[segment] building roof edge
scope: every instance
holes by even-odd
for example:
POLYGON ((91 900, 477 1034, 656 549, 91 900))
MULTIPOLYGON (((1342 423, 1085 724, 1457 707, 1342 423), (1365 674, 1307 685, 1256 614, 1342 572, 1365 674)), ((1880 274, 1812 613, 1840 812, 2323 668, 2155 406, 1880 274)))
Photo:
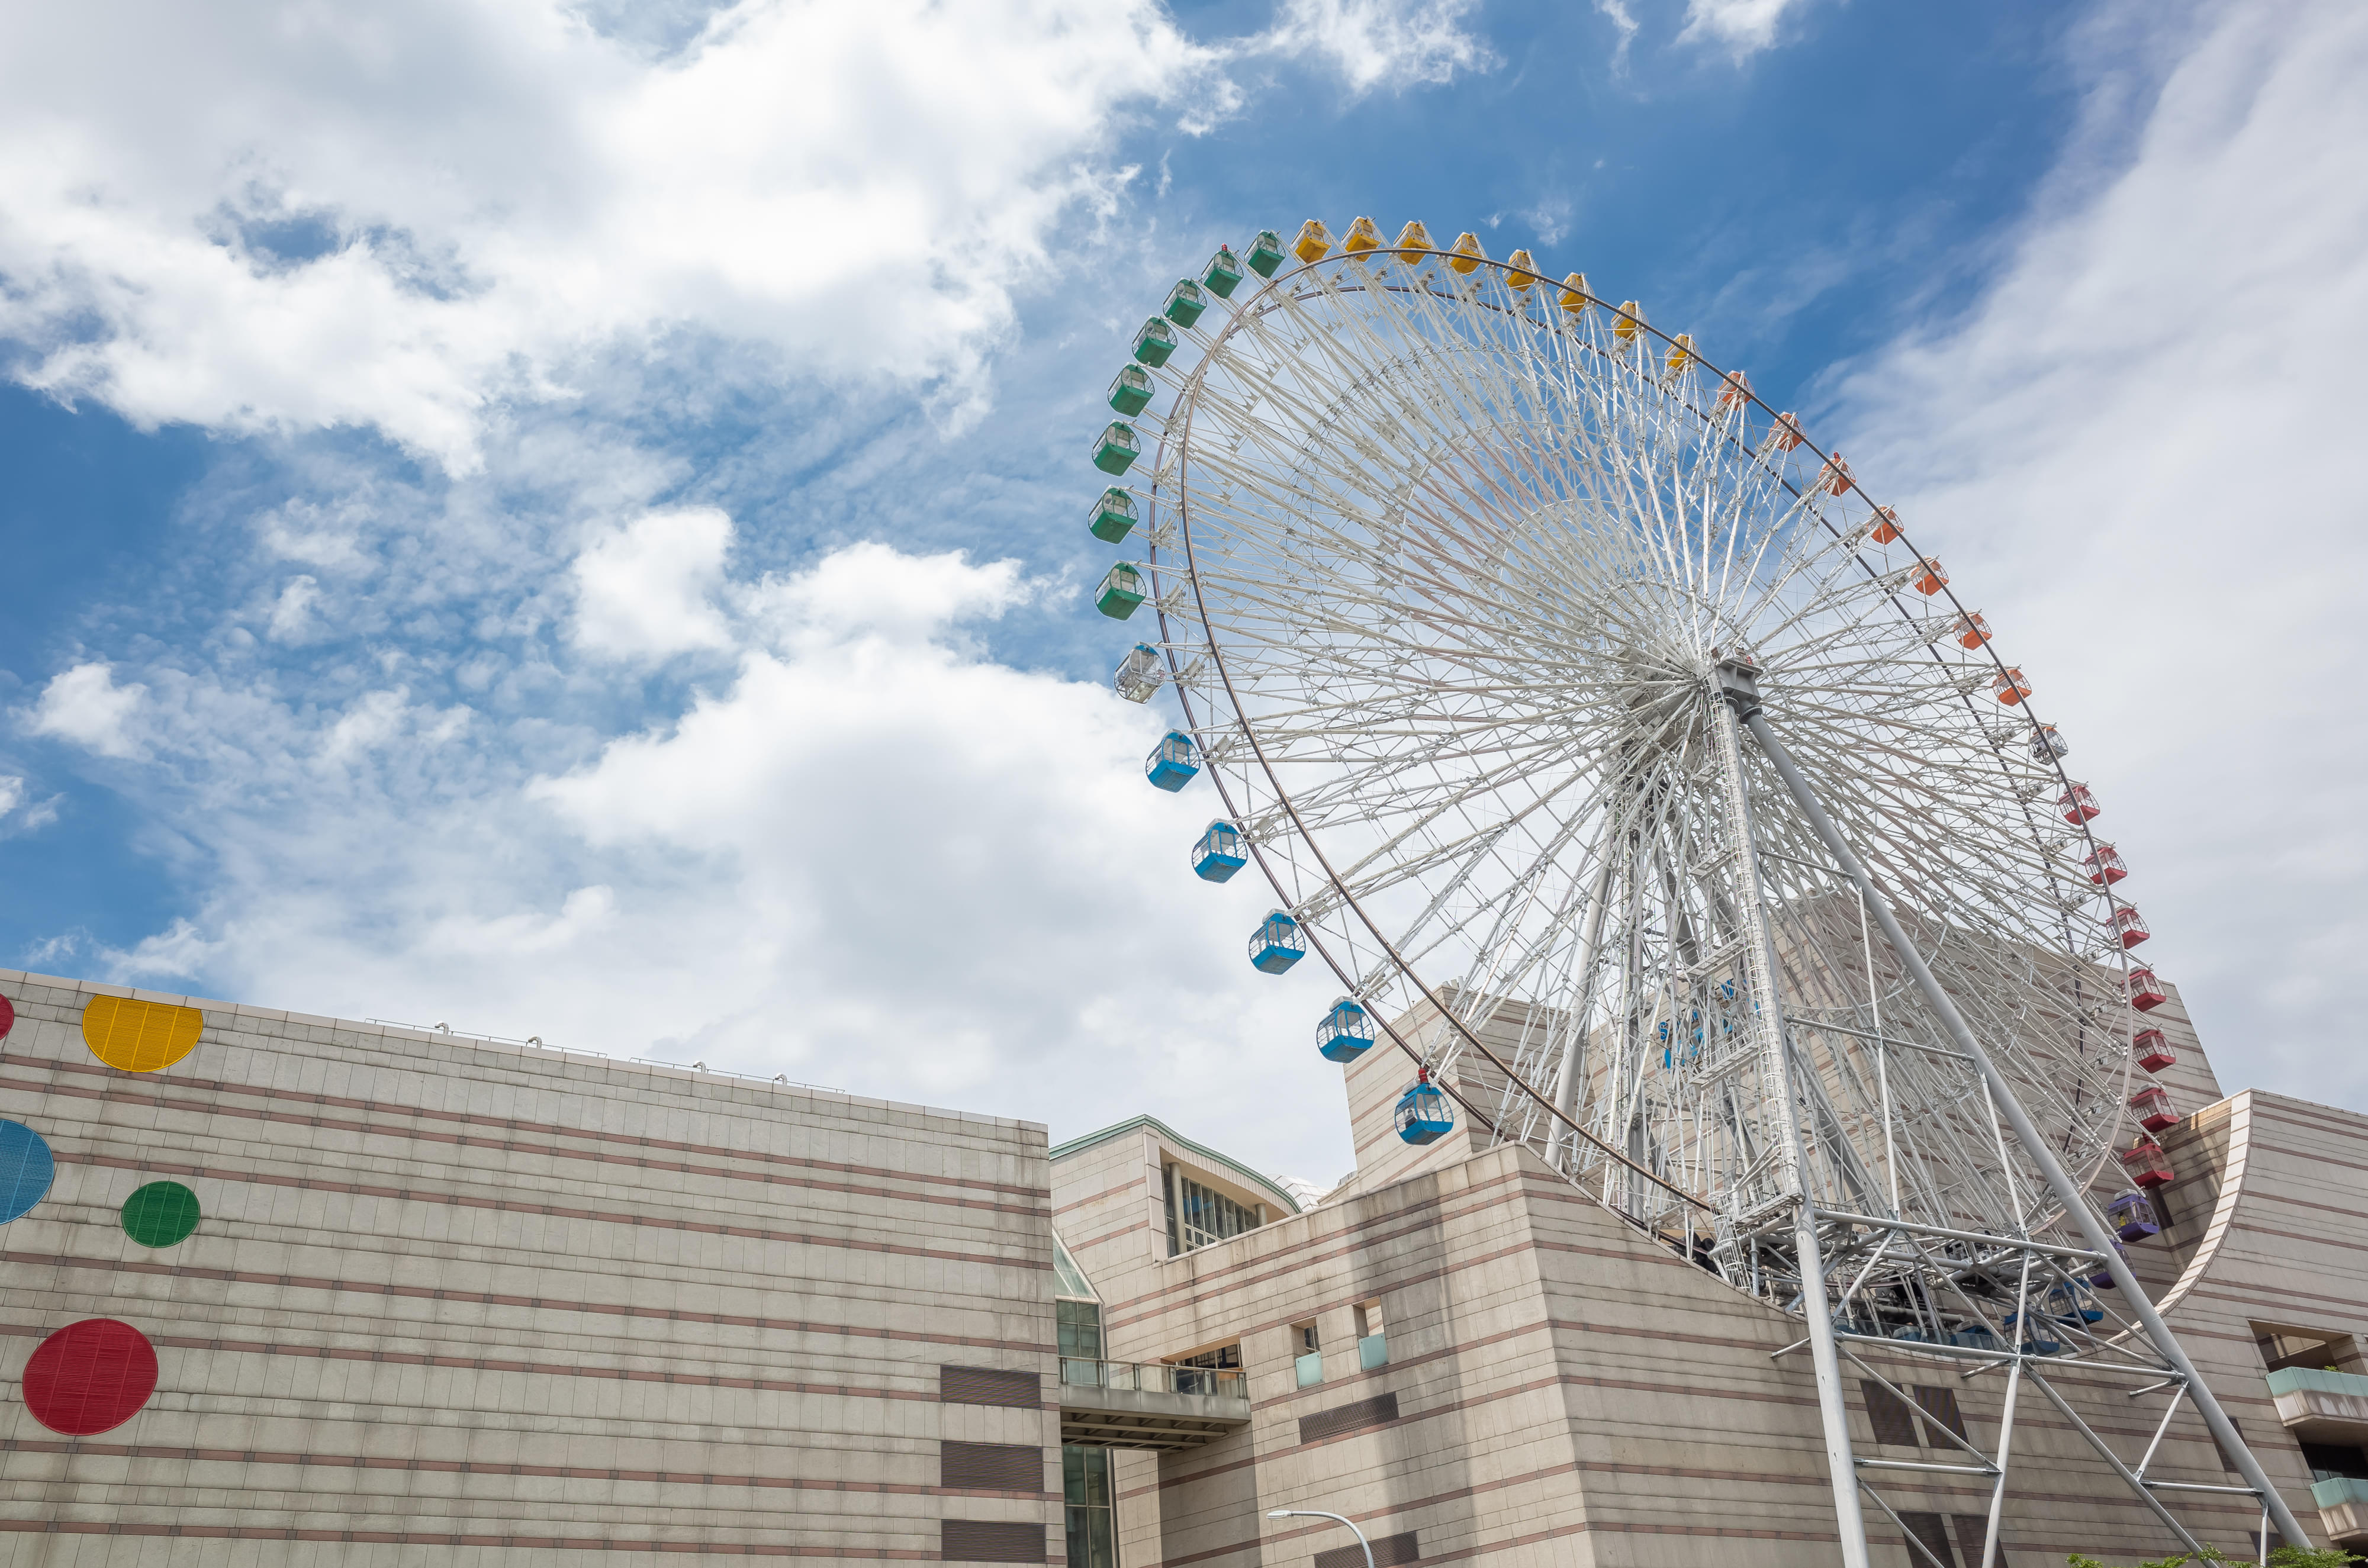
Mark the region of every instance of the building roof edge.
POLYGON ((1047 1157, 1053 1161, 1146 1127, 1180 1147, 1188 1149, 1244 1177, 1279 1200, 1288 1212, 1294 1215, 1304 1211, 1298 1200, 1272 1178, 1259 1173, 1243 1164, 1179 1133, 1156 1118, 1146 1113, 1052 1147, 1047 1157))

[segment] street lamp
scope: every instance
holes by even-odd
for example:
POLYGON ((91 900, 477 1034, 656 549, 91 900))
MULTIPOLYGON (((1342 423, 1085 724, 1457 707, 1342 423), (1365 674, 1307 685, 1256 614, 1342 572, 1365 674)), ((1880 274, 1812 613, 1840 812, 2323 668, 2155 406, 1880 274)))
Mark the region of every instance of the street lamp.
POLYGON ((1267 1517, 1277 1519, 1294 1517, 1308 1517, 1327 1518, 1349 1528, 1356 1537, 1364 1555, 1367 1568, 1375 1568, 1371 1546, 1362 1532, 1352 1521, 1342 1516, 1322 1511, 1309 1510, 1277 1509, 1269 1512, 1267 1517))

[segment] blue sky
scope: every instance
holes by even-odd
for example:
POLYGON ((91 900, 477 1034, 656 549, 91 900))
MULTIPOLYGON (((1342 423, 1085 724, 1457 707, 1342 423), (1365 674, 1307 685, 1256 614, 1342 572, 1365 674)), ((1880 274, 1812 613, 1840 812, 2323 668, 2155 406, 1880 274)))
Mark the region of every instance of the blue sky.
POLYGON ((734 6, 443 2, 374 19, 255 2, 208 17, 108 3, 0 21, 0 509, 15 589, 0 639, 0 962, 350 1016, 387 1017, 723 1065, 1047 1119, 1065 1136, 1145 1107, 1272 1168, 1327 1180, 1349 1164, 1336 1078, 1307 1045, 1321 982, 1258 977, 1238 957, 1258 892, 1192 882, 1181 855, 1208 802, 1150 796, 1134 767, 1158 721, 1101 687, 1125 634, 1090 612, 1083 447, 1130 328, 1220 241, 1361 213, 1530 249, 1736 363, 1935 526, 2078 746, 2226 1080, 2368 1106, 2348 998, 2362 984, 2361 724, 2340 690, 2361 653, 2357 360, 2368 336, 2362 16, 2345 5, 1940 7, 1804 0, 1636 0, 1587 6, 1395 0, 734 6))

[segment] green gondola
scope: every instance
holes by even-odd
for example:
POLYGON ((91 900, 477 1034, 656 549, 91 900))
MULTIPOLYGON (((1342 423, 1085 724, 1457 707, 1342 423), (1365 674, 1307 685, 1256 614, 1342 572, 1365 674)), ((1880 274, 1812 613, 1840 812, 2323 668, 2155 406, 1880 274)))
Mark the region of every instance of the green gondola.
POLYGON ((1279 233, 1271 230, 1259 232, 1251 244, 1247 257, 1247 266, 1261 278, 1271 278, 1283 259, 1284 252, 1279 233))
POLYGON ((1147 319, 1133 344, 1133 357, 1144 365, 1157 368, 1164 365, 1174 351, 1178 342, 1173 327, 1166 321, 1156 316, 1147 319))
POLYGON ((1228 299, 1244 277, 1242 266, 1228 246, 1221 246, 1204 267, 1201 282, 1208 290, 1222 299, 1228 299))
POLYGON ((1130 416, 1140 414, 1148 405, 1154 392, 1154 383, 1145 370, 1135 365, 1127 365, 1121 369, 1108 391, 1107 400, 1110 407, 1121 415, 1130 416))
POLYGON ((1190 278, 1178 280, 1167 299, 1164 313, 1178 325, 1189 328, 1195 324, 1207 307, 1208 296, 1200 285, 1190 278))
POLYGON ((1095 537, 1106 542, 1116 543, 1122 541, 1133 528, 1138 517, 1136 506, 1130 493, 1122 488, 1114 486, 1105 490, 1089 513, 1089 529, 1095 537))
POLYGON ((1105 616, 1122 620, 1128 619, 1147 597, 1144 580, 1135 566, 1126 562, 1120 562, 1111 566, 1096 591, 1096 607, 1105 616))
POLYGON ((1094 464, 1104 472, 1114 475, 1124 474, 1141 454, 1141 443, 1134 430, 1123 422, 1112 421, 1098 438, 1093 456, 1094 464))

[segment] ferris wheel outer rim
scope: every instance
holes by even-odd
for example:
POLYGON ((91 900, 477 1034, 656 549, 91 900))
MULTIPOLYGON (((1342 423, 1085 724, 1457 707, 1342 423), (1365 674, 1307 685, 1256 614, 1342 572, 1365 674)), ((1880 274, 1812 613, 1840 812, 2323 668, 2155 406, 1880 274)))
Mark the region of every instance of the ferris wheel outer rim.
MULTIPOLYGON (((1241 727, 1261 768, 1291 819, 1296 835, 1314 855, 1328 884, 1372 936, 1394 966, 1452 1024, 1467 1043, 1500 1071, 1533 1102, 1619 1163, 1684 1199, 1716 1213, 1715 1206, 1670 1184, 1587 1133, 1533 1085, 1515 1073, 1451 1012, 1372 920, 1333 870, 1327 858, 1302 819, 1290 794, 1274 773, 1254 732, 1245 723, 1241 727)), ((1190 460, 1185 442, 1178 442, 1178 494, 1174 506, 1178 517, 1188 574, 1193 584, 1195 601, 1203 612, 1201 642, 1205 647, 1238 712, 1239 699, 1219 645, 1207 631, 1206 605, 1190 544, 1190 515, 1183 494, 1183 472, 1190 460)), ((1266 299, 1275 289, 1327 263, 1338 271, 1363 253, 1345 254, 1318 258, 1268 281, 1239 309, 1228 308, 1226 327, 1203 346, 1201 361, 1193 375, 1183 379, 1188 388, 1196 382, 1212 352, 1236 330, 1258 301, 1266 299)), ((2100 1123, 2101 1136, 2096 1158, 2082 1176, 2083 1191, 2094 1187, 2097 1175, 2115 1157, 2118 1130, 2127 1120, 2127 1089, 2134 1069, 2128 1050, 2120 1052, 2117 1095, 2124 1103, 2114 1114, 2110 1129, 2100 1123)), ((1810 441, 1797 421, 1785 420, 1748 387, 1727 381, 1728 375, 1690 344, 1686 347, 1689 356, 1727 386, 1733 386, 1750 401, 1800 437, 1795 446, 1805 446, 1829 468, 1834 456, 1810 441)), ((1622 320, 1634 323, 1636 328, 1674 347, 1674 341, 1668 333, 1617 308, 1588 290, 1574 290, 1592 304, 1602 305, 1622 320)), ((1358 977, 1348 972, 1324 946, 1318 932, 1303 923, 1302 927, 1326 964, 1353 994, 1358 991, 1358 977)), ((2006 760, 1998 742, 1991 737, 1986 726, 1979 723, 1979 710, 1974 707, 1970 691, 1960 696, 1975 722, 1975 729, 2004 768, 2006 760)), ((1252 851, 1268 883, 1287 906, 1293 903, 1256 844, 1252 843, 1252 851)), ((2124 981, 2120 1010, 2124 1019, 2123 1037, 2130 1032, 2126 979, 2130 967, 2128 949, 2116 944, 2116 953, 2124 981)), ((1475 266, 1486 265, 1502 272, 1520 274, 1538 283, 1552 284, 1553 280, 1544 275, 1483 257, 1475 259, 1475 266)), ((1158 610, 1164 649, 1172 676, 1180 674, 1173 647, 1169 644, 1167 618, 1164 608, 1158 610)), ((2044 762, 2067 792, 2072 783, 2062 766, 2062 759, 2050 747, 2044 762)), ((1455 1100, 1496 1132, 1495 1124, 1460 1094, 1450 1090, 1455 1100)), ((1945 580, 1939 587, 1961 616, 1971 615, 1945 580)), ((2007 669, 1991 639, 1985 639, 1982 646, 2000 674, 2007 669)), ((1855 544, 1850 546, 1852 558, 1871 578, 1882 576, 1863 559, 1855 544)), ((1392 1040, 1419 1065, 1425 1060, 1391 1029, 1392 1040)), ((2096 842, 2085 818, 2075 825, 2093 852, 2096 842)), ((1190 700, 1180 681, 1176 683, 1179 702, 1190 722, 1190 700)), ((1158 450, 1163 458, 1170 444, 1169 425, 1164 419, 1158 450)), ((2030 721, 2032 733, 2040 733, 2042 724, 2024 699, 2024 717, 2030 721)), ((1188 438, 1198 403, 1189 403, 1182 429, 1188 438)), ((1854 477, 1850 483, 1869 506, 1878 506, 1854 477)), ((1218 780, 1220 794, 1230 812, 1233 808, 1230 793, 1224 788, 1222 773, 1212 770, 1218 780)), ((2060 1211, 2034 1213, 2033 1218, 2042 1226, 2060 1217, 2060 1211)), ((1779 483, 1797 497, 1803 493, 1780 472, 1776 476, 1779 483)), ((1838 543, 1843 537, 1831 522, 1820 516, 1819 520, 1838 543)), ((1153 517, 1156 517, 1156 480, 1162 465, 1156 462, 1154 472, 1153 517)), ((1895 590, 1884 596, 1905 613, 1907 608, 1895 590)), ((2089 962, 2067 941, 2068 955, 2077 962, 2089 962)), ((2105 894, 2110 905, 2117 907, 2122 903, 2106 884, 2105 894)), ((2030 801, 2018 797, 2018 804, 2028 812, 2030 801)), ((2068 921, 2072 912, 2059 908, 2059 916, 2068 921)), ((1390 256, 1402 254, 1390 247, 1381 247, 1390 256)), ((1939 657, 1937 648, 1928 644, 1935 658, 1939 657)), ((2033 823, 2033 838, 2037 839, 2037 824, 2033 823)), ((1151 546, 1156 560, 1156 543, 1151 546)), ((1708 417, 1697 410, 1697 417, 1708 417)), ((1904 528, 1900 537, 1907 538, 1904 528)))
MULTIPOLYGON (((1678 1187, 1594 1136, 1518 1074, 1453 1015, 1366 914, 1332 869, 1327 857, 1308 830, 1289 793, 1280 788, 1258 738, 1247 723, 1239 727, 1292 824, 1297 837, 1316 858, 1326 879, 1388 956, 1390 961, 1471 1045, 1528 1096, 1602 1153, 1689 1205, 1715 1218, 1718 1207, 1702 1197, 1678 1187)), ((1203 613, 1204 641, 1228 696, 1239 711, 1239 696, 1212 639, 1206 638, 1206 606, 1190 543, 1191 517, 1181 500, 1182 474, 1190 458, 1179 444, 1178 458, 1178 499, 1175 506, 1195 601, 1203 613)), ((1320 929, 1302 920, 1298 926, 1304 938, 1353 997, 1361 994, 1360 978, 1346 970, 1326 946, 1320 929)), ((1287 906, 1295 904, 1267 861, 1262 845, 1246 833, 1242 838, 1269 886, 1287 906)), ((1190 695, 1177 676, 1174 652, 1167 644, 1167 618, 1164 608, 1156 608, 1174 687, 1189 725, 1193 723, 1190 695)), ((1501 1129, 1455 1085, 1435 1079, 1436 1085, 1493 1134, 1501 1136, 1501 1129)), ((1423 1055, 1403 1038, 1392 1020, 1372 1014, 1395 1045, 1421 1069, 1427 1065, 1423 1055)), ((1236 810, 1221 769, 1209 770, 1227 812, 1236 810)), ((1184 426, 1188 433, 1195 408, 1187 410, 1184 426)), ((1164 427, 1159 447, 1164 454, 1169 440, 1164 427)), ((1156 559, 1157 545, 1148 545, 1156 559)), ((1157 504, 1155 492, 1153 517, 1157 504)))
MULTIPOLYGON (((1300 842, 1308 847, 1329 886, 1372 936, 1392 965, 1449 1021, 1468 1045, 1497 1068, 1533 1103, 1611 1159, 1682 1200, 1715 1215, 1717 1206, 1670 1183, 1588 1133, 1535 1086, 1519 1075, 1451 1011, 1361 907, 1333 869, 1327 857, 1302 818, 1289 790, 1283 787, 1254 731, 1245 722, 1240 729, 1300 842)), ((1195 604, 1201 612, 1200 642, 1205 649, 1237 714, 1241 704, 1223 652, 1208 628, 1207 607, 1191 543, 1191 516, 1185 499, 1185 474, 1190 463, 1189 438, 1198 400, 1189 399, 1180 433, 1165 418, 1155 457, 1149 514, 1145 522, 1145 540, 1152 562, 1156 563, 1158 545, 1151 539, 1157 519, 1158 483, 1171 443, 1176 447, 1176 494, 1174 501, 1187 575, 1192 584, 1195 604)), ((1192 374, 1180 379, 1179 400, 1196 386, 1212 354, 1261 307, 1271 310, 1284 298, 1275 291, 1322 268, 1338 272, 1371 253, 1344 251, 1306 261, 1263 282, 1256 292, 1238 305, 1226 300, 1226 325, 1213 335, 1184 329, 1206 339, 1192 374)), ((2110 1124, 2100 1124, 2100 1139, 2097 1156, 2079 1179, 2083 1192, 2094 1189, 2098 1175, 2116 1157, 2119 1131, 2128 1121, 2127 1097, 2134 1069, 2132 1053, 2126 1047, 2135 1031, 2134 1012, 2128 1001, 2127 977, 2132 966, 2127 948, 2115 943, 2114 953, 2123 978, 2120 1035, 2125 1049, 2120 1051, 2116 1096, 2122 1102, 2110 1124)), ((1732 379, 1737 373, 1722 369, 1691 342, 1684 347, 1689 358, 1719 383, 1767 415, 1773 425, 1799 437, 1792 450, 1804 446, 1821 461, 1821 472, 1832 467, 1836 456, 1811 440, 1797 419, 1788 419, 1743 381, 1732 379)), ((1188 724, 1194 726, 1190 698, 1182 682, 1166 609, 1154 601, 1161 632, 1162 651, 1188 724)), ((1598 306, 1663 345, 1677 347, 1671 335, 1586 290, 1565 290, 1587 302, 1580 307, 1598 306)), ((1326 948, 1318 930, 1302 921, 1301 928, 1307 940, 1352 995, 1359 994, 1360 976, 1349 973, 1326 948)), ((1546 274, 1483 256, 1472 258, 1474 271, 1483 267, 1531 280, 1521 289, 1538 285, 1564 288, 1546 274)), ((1970 690, 1959 695, 1984 742, 2004 770, 2009 767, 2001 744, 1991 736, 1970 690)), ((1286 907, 1295 903, 1269 863, 1259 845, 1244 835, 1263 877, 1286 907)), ((1458 1091, 1443 1084, 1440 1086, 1492 1132, 1501 1136, 1501 1130, 1458 1091)), ((2067 793, 2073 785, 2059 756, 2048 746, 2044 765, 2067 793)), ((2033 736, 2043 733, 2045 728, 2026 695, 2019 705, 2033 736)), ((1398 1048, 1420 1067, 1425 1060, 1386 1021, 1383 1026, 1398 1048)), ((1962 619, 1973 615, 1945 579, 1938 589, 1962 619)), ((1980 646, 1998 675, 2009 669, 1990 636, 1980 646)), ((1856 542, 1848 546, 1853 560, 1870 578, 1879 581, 1883 574, 1864 559, 1856 542)), ((2093 855, 2098 844, 2087 817, 2071 825, 2093 855)), ((1235 810, 1221 770, 1211 769, 1227 812, 1235 810)), ((1854 475, 1849 482, 1864 504, 1879 511, 1882 507, 1854 475)), ((1780 469, 1775 474, 1776 482, 1797 499, 1804 494, 1780 469)), ((1883 596, 1905 615, 1910 608, 1895 588, 1883 596)), ((1817 518, 1836 543, 1843 541, 1843 532, 1820 514, 1817 518)), ((2032 1222, 2043 1226, 2061 1217, 2060 1211, 2034 1213, 2032 1222)), ((2123 901, 2104 883, 2101 891, 2110 907, 2123 907, 2123 901)), ((1392 246, 1373 247, 1383 256, 1398 259, 1408 254, 1392 246)), ((2066 956, 2078 962, 2089 962, 2071 943, 2067 924, 2066 956)), ((1913 540, 1894 517, 1891 524, 1912 553, 1913 540)), ((2018 794, 2017 803, 2028 813, 2032 802, 2018 794)), ((1937 662, 1941 658, 1936 642, 1926 645, 1937 662)), ((2068 923, 2073 914, 2058 905, 2058 916, 2068 923)), ((2031 823, 2034 845, 2038 847, 2038 825, 2031 823)), ((1709 415, 1696 408, 1696 417, 1708 421, 1709 415)), ((1448 254, 1434 250, 1426 254, 1438 258, 1448 254)))

